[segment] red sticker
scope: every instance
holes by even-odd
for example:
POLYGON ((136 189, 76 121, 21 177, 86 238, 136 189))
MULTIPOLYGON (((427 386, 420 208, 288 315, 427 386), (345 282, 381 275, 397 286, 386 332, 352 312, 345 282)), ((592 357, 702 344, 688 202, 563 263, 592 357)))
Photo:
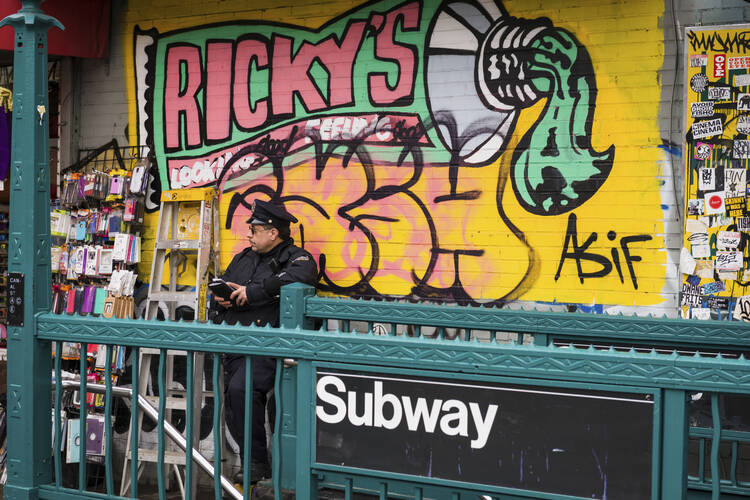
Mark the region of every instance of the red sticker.
POLYGON ((715 195, 710 197, 708 201, 709 205, 712 209, 718 209, 722 204, 722 198, 719 196, 715 195))
POLYGON ((726 54, 714 54, 714 77, 719 78, 725 76, 726 64, 726 54))

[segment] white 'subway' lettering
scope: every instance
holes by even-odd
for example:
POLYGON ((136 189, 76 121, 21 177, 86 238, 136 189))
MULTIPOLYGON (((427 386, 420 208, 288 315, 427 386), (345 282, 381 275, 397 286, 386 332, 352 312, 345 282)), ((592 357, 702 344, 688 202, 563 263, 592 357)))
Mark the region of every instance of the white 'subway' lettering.
POLYGON ((457 399, 442 400, 436 399, 429 401, 421 396, 414 402, 412 397, 405 395, 399 396, 389 393, 383 393, 383 381, 375 381, 372 393, 366 391, 360 399, 356 391, 347 391, 345 383, 341 378, 331 375, 325 375, 317 381, 316 392, 319 400, 334 407, 327 410, 334 410, 329 414, 323 405, 316 405, 316 415, 322 421, 329 424, 337 424, 347 419, 354 426, 378 427, 393 430, 400 426, 405 419, 408 431, 417 431, 422 427, 426 433, 434 433, 437 427, 444 435, 470 437, 470 424, 473 424, 471 448, 481 450, 486 444, 499 407, 495 404, 489 404, 484 414, 478 403, 472 402, 466 403, 457 399), (356 407, 358 399, 363 401, 361 410, 356 407), (384 411, 386 407, 390 408, 389 412, 384 411))

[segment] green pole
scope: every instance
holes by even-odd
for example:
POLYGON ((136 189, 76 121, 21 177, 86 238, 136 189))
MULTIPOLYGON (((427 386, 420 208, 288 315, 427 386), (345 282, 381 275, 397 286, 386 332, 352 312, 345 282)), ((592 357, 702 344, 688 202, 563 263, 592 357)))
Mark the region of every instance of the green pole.
MULTIPOLYGON (((274 461, 279 456, 283 458, 281 465, 281 489, 297 490, 295 485, 297 478, 296 469, 299 459, 297 435, 298 429, 298 415, 293 411, 276 409, 281 412, 282 418, 281 426, 274 431, 280 433, 281 449, 281 455, 274 453, 274 461)), ((292 328, 313 329, 313 322, 311 318, 305 317, 305 304, 308 297, 315 296, 315 287, 301 283, 293 283, 281 287, 280 310, 280 323, 283 328, 292 328)), ((283 409, 295 408, 298 403, 297 397, 298 391, 298 379, 297 366, 283 367, 281 382, 282 386, 280 391, 282 400, 281 405, 283 409)), ((308 449, 307 445, 302 443, 303 448, 308 449)), ((308 433, 303 434, 307 438, 308 433)))
POLYGON ((661 500, 685 500, 687 492, 688 432, 689 428, 688 413, 688 395, 685 390, 665 389, 663 395, 662 460, 661 487, 661 500))
POLYGON ((51 482, 51 356, 50 343, 37 341, 35 337, 35 314, 50 310, 51 297, 49 155, 47 57, 47 31, 52 25, 64 29, 57 20, 44 14, 40 7, 41 0, 22 0, 22 10, 0 21, 0 26, 11 25, 14 29, 14 98, 10 182, 10 202, 9 277, 8 284, 9 298, 17 297, 8 308, 8 474, 4 493, 6 499, 37 499, 39 485, 51 482))

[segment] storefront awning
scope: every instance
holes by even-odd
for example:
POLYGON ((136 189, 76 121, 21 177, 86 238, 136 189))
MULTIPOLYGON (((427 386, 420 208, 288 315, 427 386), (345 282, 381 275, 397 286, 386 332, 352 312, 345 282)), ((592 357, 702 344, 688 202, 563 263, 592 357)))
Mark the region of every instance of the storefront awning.
MULTIPOLYGON (((84 58, 100 58, 107 55, 110 23, 110 0, 77 0, 73 3, 69 0, 45 0, 41 6, 43 11, 61 22, 65 27, 64 32, 54 27, 48 31, 48 51, 50 55, 79 57, 84 58)), ((0 19, 16 13, 21 9, 21 0, 2 0, 0 4, 0 19)), ((12 27, 7 26, 0 29, 0 50, 13 50, 14 32, 12 27)))

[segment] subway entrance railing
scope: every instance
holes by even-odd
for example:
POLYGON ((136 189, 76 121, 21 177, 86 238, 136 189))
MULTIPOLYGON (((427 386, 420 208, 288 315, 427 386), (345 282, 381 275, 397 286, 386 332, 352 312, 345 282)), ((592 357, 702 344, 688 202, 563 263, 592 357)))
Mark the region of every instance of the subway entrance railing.
MULTIPOLYGON (((298 498, 316 498, 320 489, 339 490, 344 499, 363 492, 383 498, 726 498, 750 496, 750 476, 747 459, 749 431, 722 411, 728 401, 741 402, 750 392, 750 364, 744 355, 749 333, 742 324, 543 312, 314 297, 312 288, 293 284, 282 290, 282 328, 244 328, 196 323, 116 320, 43 314, 37 316, 36 341, 93 343, 220 353, 264 354, 288 362, 277 373, 277 421, 273 447, 274 491, 294 490, 298 498)), ((79 471, 79 489, 62 488, 58 474, 38 478, 39 498, 118 498, 111 487, 113 471, 108 466, 106 487, 87 493, 84 466, 79 471)), ((49 377, 40 373, 34 385, 35 397, 50 393, 49 377)), ((49 436, 53 431, 49 419, 36 431, 49 436)), ((216 481, 212 496, 222 498, 221 485, 216 481)), ((50 474, 62 457, 52 456, 50 474)))

